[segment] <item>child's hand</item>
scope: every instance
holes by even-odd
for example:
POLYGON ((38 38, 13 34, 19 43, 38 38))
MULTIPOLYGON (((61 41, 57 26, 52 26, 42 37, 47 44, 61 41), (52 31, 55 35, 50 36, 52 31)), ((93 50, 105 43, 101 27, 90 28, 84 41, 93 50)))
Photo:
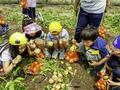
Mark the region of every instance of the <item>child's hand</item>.
POLYGON ((107 45, 106 48, 111 56, 113 53, 112 45, 107 45))
POLYGON ((116 84, 114 82, 109 79, 107 80, 108 84, 109 85, 115 86, 114 85, 116 84))
POLYGON ((77 41, 74 39, 72 39, 72 44, 77 45, 75 46, 79 46, 79 42, 78 44, 77 41))
POLYGON ((90 64, 88 65, 94 66, 98 66, 98 62, 94 61, 88 62, 90 64))
POLYGON ((21 55, 17 55, 16 58, 11 62, 15 64, 16 64, 20 62, 22 59, 21 55))
POLYGON ((72 44, 75 44, 76 42, 76 40, 74 39, 72 39, 72 44))

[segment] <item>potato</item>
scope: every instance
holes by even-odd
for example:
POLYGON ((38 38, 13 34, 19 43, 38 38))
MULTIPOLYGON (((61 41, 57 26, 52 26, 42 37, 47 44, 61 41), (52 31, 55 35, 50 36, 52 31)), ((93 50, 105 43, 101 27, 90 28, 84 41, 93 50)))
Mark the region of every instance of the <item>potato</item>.
POLYGON ((60 84, 57 84, 55 87, 56 90, 60 90, 61 86, 60 84))
POLYGON ((47 43, 48 47, 52 47, 53 46, 53 42, 49 41, 47 43))
POLYGON ((61 83, 61 85, 62 90, 65 86, 64 82, 62 85, 61 83))
POLYGON ((59 79, 58 78, 56 75, 53 75, 52 78, 55 82, 59 79))
POLYGON ((45 44, 45 40, 38 38, 36 38, 35 41, 36 46, 41 49, 44 48, 45 44))
POLYGON ((71 72, 72 68, 71 65, 70 67, 69 65, 68 70, 70 70, 71 72))
POLYGON ((64 73, 66 75, 68 75, 69 71, 68 73, 68 70, 65 70, 64 73))
POLYGON ((54 81, 51 77, 49 80, 50 85, 51 84, 55 83, 54 82, 54 81))
POLYGON ((61 83, 63 82, 63 78, 58 78, 58 82, 61 83))
POLYGON ((58 77, 61 78, 63 78, 63 75, 60 73, 58 73, 58 77))
POLYGON ((61 60, 61 64, 64 64, 63 60, 62 62, 61 60))
POLYGON ((54 75, 57 75, 57 72, 53 72, 54 75))
POLYGON ((34 51, 35 54, 38 54, 42 51, 38 48, 36 48, 34 51))
POLYGON ((33 42, 33 44, 29 44, 30 49, 33 50, 37 47, 36 46, 33 42))
POLYGON ((55 90, 55 88, 50 89, 53 90, 55 90))
POLYGON ((54 90, 57 84, 55 82, 53 85, 54 90))

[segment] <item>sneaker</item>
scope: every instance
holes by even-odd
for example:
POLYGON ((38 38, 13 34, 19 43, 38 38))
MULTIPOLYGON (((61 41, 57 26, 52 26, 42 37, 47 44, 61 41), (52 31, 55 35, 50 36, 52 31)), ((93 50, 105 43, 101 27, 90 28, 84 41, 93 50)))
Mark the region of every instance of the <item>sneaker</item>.
POLYGON ((48 49, 45 49, 44 51, 46 58, 51 58, 51 54, 49 53, 48 49))
POLYGON ((56 48, 53 52, 52 57, 53 59, 57 59, 58 55, 58 53, 59 53, 57 49, 56 48))
POLYGON ((64 55, 65 51, 64 49, 61 49, 59 53, 60 53, 59 58, 59 59, 63 60, 64 59, 64 55))

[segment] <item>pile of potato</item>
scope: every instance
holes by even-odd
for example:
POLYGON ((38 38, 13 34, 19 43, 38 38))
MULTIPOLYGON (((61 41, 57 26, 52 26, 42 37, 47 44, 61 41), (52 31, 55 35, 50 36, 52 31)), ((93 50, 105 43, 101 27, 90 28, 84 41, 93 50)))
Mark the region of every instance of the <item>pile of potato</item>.
POLYGON ((37 75, 40 71, 43 65, 41 62, 37 61, 33 62, 27 67, 27 73, 35 75, 37 75))
POLYGON ((100 78, 96 83, 97 84, 95 84, 98 89, 99 90, 107 90, 107 81, 109 78, 109 76, 104 76, 100 78))
POLYGON ((36 56, 38 58, 43 58, 41 59, 45 58, 45 55, 41 49, 36 46, 40 46, 36 44, 38 43, 34 43, 36 42, 34 40, 30 40, 30 42, 28 44, 28 50, 30 51, 28 51, 31 56, 36 56))
POLYGON ((76 50, 77 50, 78 47, 77 46, 73 44, 69 51, 65 53, 65 60, 66 60, 71 63, 78 61, 79 59, 78 55, 76 50))
POLYGON ((63 75, 60 73, 54 72, 53 75, 49 80, 49 84, 52 84, 53 86, 51 90, 60 90, 60 89, 64 88, 65 84, 64 83, 63 75))
POLYGON ((104 25, 102 25, 100 26, 98 32, 99 30, 99 35, 103 38, 105 38, 106 31, 106 27, 105 29, 104 25))
POLYGON ((65 60, 66 60, 71 63, 78 61, 79 59, 78 55, 76 51, 71 51, 71 50, 65 53, 65 60))
POLYGON ((68 74, 72 75, 71 74, 73 75, 72 67, 70 66, 66 68, 62 74, 57 72, 53 72, 53 74, 51 78, 49 80, 49 84, 53 85, 52 86, 52 89, 50 90, 61 90, 65 88, 66 85, 67 87, 67 84, 65 82, 65 76, 70 75, 68 74))

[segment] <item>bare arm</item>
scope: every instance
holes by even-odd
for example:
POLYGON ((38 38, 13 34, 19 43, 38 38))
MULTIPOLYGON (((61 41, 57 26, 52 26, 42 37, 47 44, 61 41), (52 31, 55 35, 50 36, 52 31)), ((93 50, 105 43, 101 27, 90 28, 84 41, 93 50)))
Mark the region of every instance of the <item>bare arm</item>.
POLYGON ((95 61, 89 62, 89 65, 94 66, 98 66, 104 63, 109 60, 110 56, 107 56, 105 57, 98 62, 95 61))
POLYGON ((3 67, 5 74, 7 74, 13 70, 13 69, 16 65, 16 64, 20 62, 22 58, 19 54, 15 59, 12 60, 12 64, 10 61, 3 61, 3 67))
POLYGON ((6 74, 7 74, 13 70, 14 66, 12 63, 10 65, 10 61, 4 61, 3 64, 3 69, 5 73, 6 74))
POLYGON ((120 86, 120 82, 116 82, 109 80, 108 79, 109 85, 114 86, 120 86))
POLYGON ((74 11, 76 12, 76 16, 78 12, 78 7, 80 3, 80 0, 75 0, 74 7, 74 11))

